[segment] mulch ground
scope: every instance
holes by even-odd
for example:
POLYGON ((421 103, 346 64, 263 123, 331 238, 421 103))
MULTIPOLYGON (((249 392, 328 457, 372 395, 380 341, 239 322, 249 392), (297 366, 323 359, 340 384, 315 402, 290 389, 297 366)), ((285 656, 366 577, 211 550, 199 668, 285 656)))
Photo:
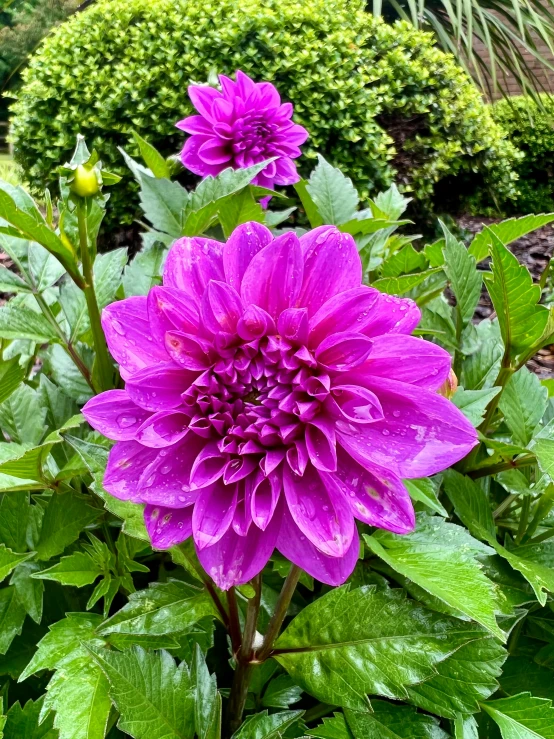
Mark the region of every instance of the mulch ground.
MULTIPOLYGON (((533 277, 537 282, 554 253, 554 227, 546 226, 512 243, 509 247, 520 262, 526 265, 533 277)), ((554 378, 554 344, 543 349, 528 363, 528 367, 542 378, 554 378)), ((496 221, 490 218, 463 216, 458 221, 460 227, 467 235, 474 234, 482 229, 483 224, 488 225, 496 221)), ((488 318, 494 312, 487 292, 483 289, 479 305, 475 316, 480 319, 488 318)), ((0 264, 9 268, 12 266, 8 256, 0 250, 0 264)), ((6 296, 0 293, 0 305, 6 302, 6 296)))

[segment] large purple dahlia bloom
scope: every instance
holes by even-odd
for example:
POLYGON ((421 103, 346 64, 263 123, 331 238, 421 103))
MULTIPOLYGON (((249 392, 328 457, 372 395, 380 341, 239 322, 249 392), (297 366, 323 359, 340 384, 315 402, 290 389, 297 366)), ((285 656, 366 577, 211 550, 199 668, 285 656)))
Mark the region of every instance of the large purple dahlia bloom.
POLYGON ((147 297, 133 297, 111 304, 103 312, 103 325, 112 355, 119 362, 126 389, 106 391, 88 402, 82 412, 93 427, 117 442, 111 451, 103 485, 117 498, 146 504, 144 519, 154 547, 168 548, 193 535, 202 566, 222 589, 248 581, 264 567, 275 548, 320 581, 335 585, 344 582, 355 566, 360 547, 354 519, 401 534, 414 528, 413 508, 402 478, 418 478, 436 473, 463 458, 476 443, 476 431, 456 407, 436 392, 450 375, 450 357, 441 347, 409 335, 421 316, 413 301, 389 296, 362 284, 361 264, 353 238, 325 225, 299 238, 292 231, 275 238, 262 224, 250 223, 237 227, 226 244, 204 238, 181 238, 168 254, 162 287, 153 287, 147 297))
POLYGON ((292 122, 293 107, 291 103, 282 104, 276 88, 269 82, 256 83, 239 70, 234 81, 224 75, 220 76, 221 92, 212 87, 191 85, 188 89, 190 98, 199 115, 190 116, 176 124, 178 128, 190 134, 181 153, 181 159, 184 166, 199 176, 216 175, 228 166, 236 169, 248 167, 274 157, 278 157, 258 174, 253 183, 271 189, 276 185, 288 185, 297 182, 299 178, 293 159, 299 157, 301 153, 299 146, 309 137, 305 128, 292 122))

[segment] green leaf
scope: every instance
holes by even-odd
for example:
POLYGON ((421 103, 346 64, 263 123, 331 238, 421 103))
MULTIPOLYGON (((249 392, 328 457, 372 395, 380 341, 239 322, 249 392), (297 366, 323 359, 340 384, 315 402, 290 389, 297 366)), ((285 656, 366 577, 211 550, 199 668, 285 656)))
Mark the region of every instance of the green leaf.
POLYGON ((18 305, 10 302, 0 308, 0 338, 7 339, 27 339, 39 343, 45 343, 58 340, 58 336, 50 323, 40 314, 23 305, 18 305))
POLYGON ((501 387, 494 387, 489 389, 475 390, 466 390, 460 387, 456 392, 452 398, 452 402, 457 406, 473 425, 477 428, 482 421, 487 407, 492 400, 500 391, 501 387))
POLYGON ((466 390, 477 390, 491 387, 497 378, 504 349, 500 335, 498 321, 486 321, 479 323, 475 328, 480 344, 478 350, 463 361, 460 383, 466 390))
POLYGON ((220 739, 221 733, 222 711, 222 701, 217 689, 216 675, 210 675, 200 646, 195 644, 191 669, 192 684, 195 692, 195 728, 198 739, 220 739))
POLYGON ((41 407, 47 408, 47 423, 51 428, 58 429, 62 427, 69 419, 78 414, 79 410, 75 402, 70 398, 44 374, 41 373, 38 391, 39 392, 41 407))
POLYGON ((522 693, 516 696, 483 703, 482 708, 497 724, 501 731, 503 739, 554 739, 554 712, 551 701, 534 697, 529 693, 522 693))
POLYGON ((54 285, 65 273, 65 269, 56 258, 40 245, 33 242, 29 242, 27 252, 28 267, 31 279, 36 291, 43 293, 48 288, 54 285))
POLYGON ((486 539, 495 550, 501 556, 516 570, 522 574, 532 587, 538 601, 544 606, 547 599, 547 592, 554 593, 554 570, 550 565, 546 565, 539 561, 533 561, 534 548, 533 545, 526 547, 520 547, 513 550, 509 550, 498 543, 495 538, 487 535, 486 539), (527 559, 528 555, 532 559, 527 559))
POLYGON ((373 211, 377 208, 380 214, 384 214, 388 219, 398 219, 404 213, 412 199, 406 197, 399 191, 397 186, 393 183, 390 188, 377 194, 374 201, 369 201, 373 211))
POLYGON ((482 273, 477 270, 475 258, 470 254, 465 246, 452 235, 442 222, 440 224, 445 237, 444 256, 445 260, 444 269, 457 302, 457 311, 464 326, 472 319, 480 297, 482 280, 482 273))
POLYGON ((529 215, 518 218, 511 218, 496 224, 492 224, 476 235, 471 244, 468 252, 479 262, 486 258, 488 255, 491 243, 491 231, 501 241, 506 245, 537 229, 554 222, 554 214, 543 214, 539 215, 529 215))
MULTIPOLYGON (((19 683, 25 680, 30 676, 42 670, 53 671, 66 661, 81 657, 85 657, 87 653, 82 644, 89 643, 96 638, 96 629, 102 621, 101 615, 84 613, 78 613, 68 613, 66 618, 49 626, 49 632, 40 641, 33 657, 19 678, 19 683)), ((103 642, 98 639, 97 643, 101 646, 103 642)))
POLYGON ((383 277, 397 277, 403 274, 412 273, 424 270, 429 266, 427 260, 422 252, 416 251, 412 245, 409 244, 395 254, 384 263, 381 271, 383 277))
POLYGON ((502 641, 506 636, 497 625, 495 615, 499 607, 493 583, 484 575, 481 564, 475 557, 476 553, 484 554, 490 553, 490 549, 471 537, 465 530, 438 517, 419 516, 416 531, 412 534, 401 536, 380 530, 371 536, 364 535, 364 539, 371 550, 392 568, 453 608, 481 624, 502 641))
POLYGON ((4 266, 0 265, 0 292, 7 293, 29 293, 32 289, 18 274, 4 266))
POLYGON ((314 228, 323 225, 323 220, 307 188, 308 182, 302 178, 299 182, 295 183, 294 187, 299 197, 311 227, 314 228))
POLYGON ((527 689, 536 697, 554 700, 554 672, 550 669, 539 664, 528 656, 509 656, 504 666, 500 680, 502 690, 508 695, 516 695, 527 689))
POLYGON ((371 285, 381 292, 394 295, 402 295, 412 290, 420 285, 433 275, 437 274, 442 271, 440 268, 432 268, 419 273, 401 275, 400 277, 386 277, 375 280, 371 285))
POLYGON ((554 418, 533 437, 528 446, 531 451, 535 454, 541 471, 551 479, 554 480, 554 418))
POLYGON ((9 436, 12 441, 34 445, 38 444, 44 434, 45 428, 44 423, 47 410, 41 407, 40 398, 37 392, 27 385, 22 385, 12 393, 9 398, 0 405, 0 426, 9 436))
POLYGON ((252 221, 262 223, 264 222, 264 211, 260 205, 254 198, 250 188, 246 187, 239 194, 228 196, 219 206, 218 215, 221 226, 222 226, 225 238, 228 238, 234 229, 239 225, 252 221))
POLYGON ((407 599, 401 590, 376 590, 375 586, 365 586, 352 590, 345 585, 326 594, 302 610, 287 627, 275 644, 277 661, 284 667, 298 685, 321 701, 363 711, 368 709, 367 693, 395 699, 407 699, 409 686, 427 680, 435 674, 437 665, 462 646, 484 635, 480 627, 430 611, 407 599))
POLYGON ((458 714, 455 719, 454 730, 454 739, 479 739, 478 726, 474 717, 472 716, 467 717, 460 714, 458 714))
POLYGON ((481 538, 483 530, 493 537, 496 537, 496 529, 489 501, 483 489, 469 478, 451 468, 444 473, 443 482, 445 492, 453 505, 457 516, 469 530, 472 535, 481 538))
POLYGON ((437 486, 434 481, 428 478, 423 478, 419 479, 407 480, 404 483, 412 499, 422 503, 430 509, 440 515, 447 517, 449 515, 438 499, 438 491, 437 486))
POLYGON ((97 508, 93 508, 89 503, 89 498, 72 493, 63 494, 55 493, 51 497, 45 512, 39 540, 37 546, 37 559, 42 560, 47 560, 63 551, 70 544, 76 540, 83 529, 101 515, 102 511, 97 508))
POLYGON ((166 254, 166 247, 159 241, 154 240, 152 243, 146 243, 140 251, 125 268, 123 278, 123 286, 126 297, 134 296, 147 295, 150 289, 155 285, 159 284, 163 261, 166 254))
POLYGON ((42 697, 35 701, 28 700, 22 708, 18 701, 12 705, 7 713, 7 718, 4 730, 3 739, 58 739, 58 733, 53 727, 52 717, 39 724, 39 718, 43 703, 44 698, 42 697))
POLYGON ((15 587, 18 599, 27 613, 37 624, 41 624, 43 609, 43 604, 44 586, 42 582, 33 579, 33 575, 40 570, 40 566, 34 562, 25 562, 17 567, 11 578, 10 583, 15 587))
POLYGON ((110 686, 110 695, 120 713, 119 728, 137 739, 193 739, 195 733, 194 722, 194 694, 187 666, 184 661, 177 667, 168 652, 147 653, 138 646, 123 653, 117 653, 112 651, 89 648, 90 652, 109 680, 110 686))
POLYGON ((59 732, 59 739, 104 739, 112 706, 108 691, 109 687, 107 679, 103 673, 88 655, 65 661, 62 668, 55 672, 47 687, 47 692, 40 718, 46 717, 50 711, 55 711, 54 726, 59 732))
POLYGON ((15 636, 21 633, 26 614, 25 610, 18 597, 14 586, 9 586, 0 589, 0 654, 6 654, 15 636))
POLYGON ((324 718, 322 724, 313 729, 308 730, 308 735, 322 739, 354 739, 353 735, 348 726, 345 718, 343 714, 335 713, 332 718, 324 718))
MULTIPOLYGON (((83 404, 92 397, 93 394, 88 384, 69 356, 60 345, 55 344, 49 346, 45 354, 49 371, 50 377, 62 390, 69 398, 80 404, 83 404)), ((92 362, 92 354, 88 348, 80 344, 77 348, 79 353, 85 360, 85 364, 91 368, 92 362)))
POLYGON ((0 542, 15 551, 25 551, 27 547, 26 544, 26 534, 29 517, 30 504, 28 493, 24 492, 15 495, 4 495, 0 502, 0 542))
POLYGON ((381 701, 372 701, 372 713, 346 710, 345 714, 348 725, 353 734, 355 739, 448 739, 448 735, 441 729, 436 719, 419 713, 414 709, 408 706, 391 704, 381 701))
POLYGON ((25 377, 25 368, 19 365, 19 356, 16 356, 7 361, 0 361, 0 404, 7 400, 12 393, 17 389, 25 377))
POLYGON ((323 224, 338 225, 345 223, 353 218, 358 206, 359 196, 350 179, 345 176, 340 170, 330 165, 322 156, 318 154, 318 164, 312 173, 306 187, 308 193, 315 204, 323 224))
POLYGON ((132 593, 129 597, 129 602, 119 611, 102 624, 99 632, 104 636, 111 634, 138 634, 161 635, 181 632, 186 628, 206 616, 215 615, 213 603, 205 591, 177 580, 172 579, 165 583, 153 582, 148 589, 132 593))
POLYGON ((506 385, 499 403, 499 407, 512 434, 514 441, 522 446, 527 446, 533 435, 534 430, 539 423, 545 412, 548 399, 548 391, 541 383, 537 375, 529 371, 525 366, 512 375, 506 385))
POLYGON ((58 582, 63 585, 69 585, 77 587, 81 587, 92 584, 100 575, 104 574, 102 569, 86 552, 76 552, 70 556, 62 557, 59 563, 48 569, 41 571, 35 575, 35 579, 46 580, 52 580, 58 582))
POLYGON ((490 251, 492 258, 492 275, 487 275, 486 284, 497 315, 503 340, 512 357, 534 346, 542 335, 547 324, 549 313, 548 309, 538 304, 541 294, 540 286, 534 284, 530 273, 491 231, 490 251))
POLYGON ((22 554, 14 552, 3 544, 0 544, 0 581, 3 581, 15 568, 19 564, 34 556, 34 553, 24 553, 22 554))
POLYGON ((233 734, 232 739, 279 739, 284 731, 295 723, 302 715, 304 711, 285 711, 268 715, 267 711, 248 717, 238 731, 233 734))
POLYGON ((150 144, 135 131, 131 132, 135 140, 139 147, 141 155, 146 165, 156 178, 170 178, 170 171, 168 163, 162 155, 150 144))

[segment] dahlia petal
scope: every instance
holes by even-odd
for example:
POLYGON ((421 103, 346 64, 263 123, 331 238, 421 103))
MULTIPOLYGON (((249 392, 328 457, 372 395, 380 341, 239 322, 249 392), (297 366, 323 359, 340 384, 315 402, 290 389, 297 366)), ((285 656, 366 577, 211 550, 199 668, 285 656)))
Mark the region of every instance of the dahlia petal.
POLYGON ((119 363, 122 376, 125 380, 132 374, 143 368, 163 362, 167 362, 169 358, 166 351, 152 338, 148 317, 146 297, 139 296, 127 298, 111 304, 102 311, 102 326, 110 352, 115 360, 119 363))
POLYGON ((286 146, 280 146, 281 153, 286 154, 275 162, 275 173, 274 178, 275 184, 282 185, 284 186, 294 184, 299 181, 300 177, 297 170, 296 166, 292 161, 290 157, 294 156, 296 157, 300 156, 300 150, 296 147, 286 146))
POLYGON ((248 98, 251 94, 255 92, 256 84, 250 77, 240 70, 238 70, 235 76, 237 92, 240 97, 244 99, 248 98))
POLYGON ((232 287, 239 292, 244 274, 253 257, 266 246, 274 240, 270 230, 261 224, 253 222, 240 225, 233 231, 223 249, 223 263, 226 281, 232 287))
POLYGON ((135 438, 136 433, 141 424, 149 417, 149 412, 137 406, 129 397, 125 390, 109 390, 98 395, 89 400, 82 409, 83 416, 91 426, 108 438, 119 441, 127 441, 135 438))
POLYGON ((201 490, 195 503, 192 518, 192 526, 194 541, 199 552, 207 547, 212 546, 225 534, 231 525, 235 511, 237 502, 238 485, 227 486, 219 481, 201 490))
POLYGON ((150 411, 167 410, 178 407, 181 403, 181 395, 190 385, 194 380, 196 375, 178 367, 172 362, 160 362, 159 364, 140 370, 127 379, 126 390, 131 399, 140 407, 150 411))
POLYGON ((176 241, 169 251, 164 267, 163 278, 164 286, 180 290, 191 296, 195 301, 199 302, 209 281, 214 280, 224 281, 224 276, 222 258, 223 244, 210 239, 197 237, 191 238, 185 237, 176 241))
POLYGON ((155 286, 150 290, 147 299, 148 318, 152 334, 158 343, 165 348, 165 335, 167 331, 175 330, 194 334, 198 332, 200 322, 197 304, 192 298, 181 291, 173 288, 155 286))
POLYGON ((228 77, 224 75, 219 75, 219 80, 225 97, 232 99, 236 96, 236 85, 234 81, 228 77))
POLYGON ((161 506, 146 505, 144 513, 144 517, 146 528, 152 544, 155 549, 168 549, 176 545, 181 543, 190 537, 192 533, 192 517, 193 507, 190 506, 186 508, 176 509, 165 508, 161 506))
POLYGON ((355 242, 351 235, 342 233, 332 226, 321 226, 302 236, 300 241, 304 258, 304 275, 302 287, 298 296, 297 304, 302 307, 307 307, 310 316, 314 315, 321 306, 332 297, 349 289, 361 286, 362 272, 361 262, 355 242))
POLYGON ((214 119, 219 122, 228 122, 233 116, 233 103, 224 97, 220 97, 215 99, 212 106, 212 114, 214 119))
POLYGON ((259 96, 259 102, 261 107, 270 108, 277 108, 280 106, 281 102, 280 96, 275 86, 268 82, 262 82, 257 84, 257 89, 259 96))
POLYGON ((334 425, 331 421, 327 422, 322 416, 318 416, 306 425, 305 436, 306 447, 312 465, 319 470, 326 471, 332 471, 336 470, 337 464, 336 439, 334 425))
POLYGON ((300 244, 297 236, 291 232, 287 232, 276 239, 253 257, 243 277, 241 289, 241 297, 246 305, 255 304, 267 311, 273 318, 277 318, 283 311, 295 303, 302 283, 303 265, 300 244))
POLYGON ((247 477, 252 472, 257 468, 257 458, 248 455, 244 455, 239 458, 234 459, 227 463, 223 472, 223 480, 226 485, 229 485, 240 481, 247 477))
POLYGON ((380 293, 377 303, 372 311, 371 319, 362 330, 366 336, 373 337, 388 333, 399 334, 410 334, 420 321, 421 313, 415 302, 410 299, 388 295, 380 293))
POLYGON ((286 510, 283 515, 281 527, 277 542, 277 548, 281 554, 317 580, 331 586, 337 586, 343 584, 353 572, 360 554, 360 544, 357 530, 353 536, 350 545, 342 557, 327 556, 318 549, 312 543, 302 532, 295 523, 290 513, 286 510))
POLYGON ((344 450, 339 450, 339 463, 337 471, 333 473, 323 473, 321 477, 328 489, 342 491, 346 497, 356 518, 369 525, 386 529, 398 534, 407 534, 414 530, 415 522, 415 515, 410 495, 401 480, 389 470, 373 465, 366 468, 357 463, 344 450))
POLYGON ((292 471, 294 473, 298 476, 303 476, 309 461, 309 457, 305 441, 300 439, 293 442, 293 446, 289 447, 286 454, 287 463, 292 471))
POLYGON ((348 421, 352 421, 358 423, 368 423, 383 419, 384 415, 380 402, 377 396, 366 388, 359 385, 352 385, 342 384, 340 385, 335 385, 332 390, 332 401, 336 406, 342 416, 348 421))
POLYGON ((198 551, 198 556, 203 567, 220 589, 227 590, 233 586, 245 584, 259 573, 267 563, 274 550, 279 532, 279 518, 276 514, 264 532, 256 526, 251 526, 246 536, 238 536, 231 526, 227 532, 216 544, 198 551))
POLYGON ((136 440, 147 447, 156 448, 161 448, 172 445, 183 438, 188 432, 189 417, 182 412, 164 411, 166 410, 155 413, 142 423, 136 434, 136 440))
POLYGON ((247 341, 258 339, 275 332, 275 323, 270 315, 264 310, 255 305, 249 305, 245 311, 243 316, 239 321, 237 325, 237 331, 240 337, 247 341))
POLYGON ((205 86, 189 85, 188 89, 188 93, 193 105, 200 114, 211 122, 213 122, 212 111, 212 106, 216 99, 221 98, 221 93, 213 87, 205 86))
POLYGON ((205 488, 211 485, 221 477, 228 461, 227 457, 221 454, 216 442, 208 442, 201 450, 193 463, 190 475, 190 485, 191 489, 205 488))
POLYGON ((352 332, 343 332, 330 335, 320 344, 315 353, 317 362, 327 369, 333 371, 345 372, 358 366, 364 362, 370 354, 372 346, 372 341, 363 335, 352 332))
POLYGON ((215 176, 224 168, 220 165, 209 165, 201 159, 198 153, 201 146, 206 142, 207 138, 205 134, 196 134, 189 137, 186 141, 180 154, 180 158, 183 166, 192 172, 202 177, 206 177, 210 175, 215 176))
POLYGON ((239 485, 239 491, 237 503, 232 523, 232 527, 236 534, 241 537, 246 536, 252 523, 251 506, 250 507, 249 482, 250 478, 249 478, 239 485))
POLYGON ((309 465, 302 477, 298 477, 285 466, 283 473, 283 485, 288 508, 295 523, 305 536, 323 553, 333 557, 343 557, 350 545, 355 531, 354 519, 350 508, 344 496, 334 493, 329 493, 316 469, 309 465))
POLYGON ((278 322, 278 327, 279 335, 293 344, 305 344, 308 337, 308 311, 304 308, 289 308, 281 313, 278 322))
POLYGON ((205 162, 210 165, 217 165, 229 163, 232 158, 232 153, 229 148, 229 144, 225 142, 217 137, 214 137, 201 145, 198 150, 198 156, 205 162))
POLYGON ((210 123, 205 118, 200 115, 192 115, 180 121, 175 124, 177 128, 189 134, 211 135, 213 129, 210 123))
POLYGON ((204 340, 196 336, 176 331, 168 331, 165 335, 165 344, 168 353, 175 363, 186 370, 195 371, 201 371, 206 369, 213 365, 213 360, 211 354, 211 344, 204 340))
POLYGON ((271 521, 280 498, 282 487, 282 475, 278 473, 273 473, 266 477, 260 472, 256 477, 252 485, 250 500, 250 507, 252 520, 260 529, 265 530, 271 521))
POLYGON ((309 136, 308 132, 305 128, 298 124, 293 124, 291 127, 287 128, 285 133, 287 141, 291 144, 296 146, 300 146, 305 143, 305 142, 309 136))
POLYGON ((454 464, 467 455, 477 442, 477 434, 472 425, 461 412, 447 399, 426 389, 378 377, 372 377, 364 384, 380 399, 385 419, 369 424, 354 424, 338 420, 337 425, 337 441, 358 462, 363 466, 375 464, 390 470, 400 478, 416 478, 432 475, 454 464))
POLYGON ((192 464, 204 445, 206 441, 192 434, 174 445, 171 450, 147 450, 157 452, 154 458, 143 471, 138 482, 139 498, 141 502, 154 505, 160 505, 170 508, 180 508, 188 506, 198 498, 198 492, 190 489, 190 472, 192 464))
POLYGON ((159 451, 149 449, 134 441, 122 441, 116 443, 109 452, 108 460, 102 484, 109 493, 122 500, 130 500, 134 502, 140 502, 139 488, 138 484, 141 476, 146 467, 155 459, 159 451))
POLYGON ((202 299, 201 308, 202 317, 205 327, 214 333, 222 331, 232 334, 236 331, 237 324, 243 313, 243 306, 239 295, 235 289, 224 282, 216 281, 210 281, 202 299))
POLYGON ((309 325, 310 332, 309 339, 309 347, 316 347, 329 335, 335 333, 349 331, 363 332, 364 328, 371 320, 372 312, 378 304, 381 294, 376 289, 364 286, 348 290, 333 297, 326 301, 310 320, 309 325))
POLYGON ((357 371, 435 390, 439 389, 447 379, 451 368, 451 356, 442 347, 420 338, 407 335, 390 334, 374 337, 371 353, 365 364, 357 371))

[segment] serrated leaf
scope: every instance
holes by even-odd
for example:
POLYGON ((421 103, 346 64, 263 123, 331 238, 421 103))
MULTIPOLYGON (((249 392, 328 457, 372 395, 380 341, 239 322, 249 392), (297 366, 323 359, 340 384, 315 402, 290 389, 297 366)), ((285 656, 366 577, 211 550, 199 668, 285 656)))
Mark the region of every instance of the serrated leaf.
POLYGON ((15 587, 18 599, 27 613, 37 624, 41 624, 43 609, 43 602, 44 588, 43 583, 33 578, 33 575, 40 570, 40 566, 34 562, 25 562, 17 567, 11 578, 10 583, 15 587))
POLYGON ((44 374, 41 374, 39 383, 38 394, 39 392, 41 406, 47 409, 47 415, 46 419, 48 424, 51 428, 58 429, 62 427, 69 419, 76 415, 79 411, 76 403, 70 398, 44 374))
POLYGON ((50 717, 43 722, 39 724, 39 718, 43 703, 44 698, 42 697, 35 701, 28 700, 22 708, 18 701, 12 705, 7 713, 7 719, 4 728, 4 732, 3 739, 58 739, 58 732, 53 727, 53 717, 50 717))
POLYGON ((528 690, 536 697, 554 700, 554 672, 549 668, 537 663, 529 656, 509 656, 504 665, 500 681, 503 692, 512 696, 528 690))
POLYGON ((221 735, 222 709, 221 697, 217 689, 216 675, 210 675, 200 646, 196 644, 194 650, 191 668, 191 677, 195 695, 195 729, 198 739, 219 739, 221 735))
MULTIPOLYGON (((38 644, 37 651, 18 679, 20 683, 32 675, 42 670, 53 671, 66 660, 86 656, 87 652, 82 646, 83 642, 89 643, 96 638, 96 628, 102 623, 102 617, 96 614, 80 613, 68 613, 64 619, 49 626, 49 633, 44 636, 38 644)), ((102 645, 103 641, 98 641, 98 645, 102 645)))
POLYGON ((438 499, 438 491, 437 486, 434 481, 428 478, 419 478, 421 479, 406 480, 404 483, 412 499, 422 503, 435 512, 446 517, 448 514, 438 499))
POLYGON ((43 292, 54 284, 65 274, 65 270, 62 264, 50 253, 39 244, 29 241, 27 253, 28 267, 31 278, 35 288, 38 292, 43 292))
POLYGON ((136 739, 193 739, 195 733, 194 722, 194 695, 187 666, 184 661, 177 667, 168 652, 148 653, 136 647, 123 653, 117 653, 112 651, 88 648, 94 659, 108 678, 110 685, 110 694, 120 714, 118 725, 121 730, 126 732, 136 739))
POLYGON ((415 532, 404 537, 380 530, 371 536, 364 535, 364 539, 371 550, 392 568, 453 608, 481 624, 502 641, 506 636, 497 625, 495 616, 498 606, 494 585, 483 573, 481 564, 475 557, 475 553, 490 553, 490 549, 482 545, 459 526, 447 523, 440 517, 419 516, 415 532))
POLYGON ((155 177, 160 178, 165 178, 169 179, 170 175, 169 165, 163 156, 149 143, 135 131, 131 132, 139 147, 141 155, 147 166, 155 177))
POLYGON ((154 241, 151 243, 145 243, 141 250, 125 268, 123 276, 123 284, 125 297, 147 295, 150 289, 155 285, 159 284, 162 266, 167 250, 164 244, 158 241, 154 241))
POLYGON ((39 343, 46 343, 58 340, 58 336, 50 323, 40 314, 23 305, 16 305, 10 302, 0 308, 0 338, 7 339, 27 339, 39 343))
POLYGON ((284 731, 295 723, 302 715, 304 711, 285 711, 268 715, 267 711, 248 717, 238 731, 233 734, 232 739, 279 739, 284 731))
POLYGON ((263 692, 262 706, 272 708, 288 708, 302 699, 302 691, 300 687, 296 685, 289 675, 281 674, 269 682, 263 692))
POLYGON ((225 238, 228 238, 234 229, 239 225, 252 221, 262 223, 264 222, 264 211, 259 203, 255 200, 249 187, 245 187, 239 194, 229 196, 220 203, 218 210, 218 217, 224 233, 225 238))
POLYGON ((529 547, 520 547, 513 550, 509 550, 498 543, 494 537, 488 535, 487 540, 500 556, 502 556, 510 565, 514 569, 521 573, 532 587, 538 601, 544 606, 547 599, 547 592, 554 593, 554 569, 539 562, 535 562, 531 559, 527 559, 526 554, 532 557, 533 549, 533 544, 529 547))
POLYGON ((473 425, 477 428, 483 420, 486 409, 489 404, 500 391, 501 387, 495 387, 490 389, 474 390, 466 390, 459 387, 452 398, 452 402, 457 406, 473 425))
MULTIPOLYGON (((49 346, 45 353, 51 378, 62 390, 69 398, 80 404, 83 404, 92 397, 93 393, 88 384, 69 356, 60 345, 55 344, 49 346)), ((85 359, 85 364, 90 367, 92 363, 92 354, 88 348, 81 344, 77 348, 81 358, 85 359)))
POLYGON ((460 714, 458 714, 455 719, 454 726, 454 739, 479 739, 478 728, 477 722, 473 716, 466 717, 460 714))
POLYGON ((536 455, 539 466, 542 472, 554 481, 554 418, 535 435, 527 447, 536 455))
POLYGON ((527 215, 520 218, 511 218, 496 224, 492 224, 486 229, 477 234, 470 245, 469 252, 479 262, 486 258, 488 254, 491 242, 490 231, 494 234, 506 245, 537 229, 554 222, 554 214, 543 214, 539 215, 527 215))
POLYGON ((425 255, 421 252, 415 251, 413 245, 409 244, 388 259, 383 263, 381 272, 383 277, 397 277, 403 274, 412 273, 425 270, 429 266, 425 255))
POLYGON ((440 223, 445 237, 444 255, 445 259, 444 268, 457 302, 457 310, 464 325, 472 319, 480 297, 482 280, 482 273, 477 270, 475 258, 470 254, 465 246, 453 236, 443 223, 440 223))
POLYGON ((448 735, 441 729, 436 719, 419 713, 414 709, 408 706, 391 704, 381 701, 372 701, 372 712, 360 712, 345 710, 345 716, 349 727, 353 734, 355 739, 448 739, 448 735))
POLYGON ((2 265, 0 265, 0 292, 7 293, 21 293, 19 292, 27 293, 31 292, 31 287, 17 274, 13 271, 2 265))
POLYGON ((70 585, 76 587, 81 587, 92 584, 100 575, 104 574, 102 569, 86 552, 75 552, 74 554, 61 558, 60 562, 53 566, 36 574, 34 578, 42 580, 52 580, 58 582, 63 585, 70 585))
POLYGON ((29 517, 30 505, 28 492, 22 492, 15 495, 4 495, 0 502, 0 542, 15 551, 25 551, 27 547, 26 544, 26 534, 29 517))
POLYGON ((9 398, 0 405, 0 426, 13 442, 35 445, 39 443, 45 431, 45 424, 46 410, 41 407, 39 394, 28 385, 21 385, 9 398))
POLYGON ((307 188, 308 181, 302 179, 293 185, 299 197, 311 227, 314 228, 323 225, 323 220, 307 188))
POLYGON ((470 479, 451 468, 444 473, 443 482, 445 492, 454 506, 456 514, 473 536, 480 537, 484 531, 492 536, 496 536, 496 529, 489 500, 481 487, 470 479))
POLYGON ((24 623, 26 613, 24 608, 18 598, 15 587, 8 586, 0 589, 0 654, 6 654, 15 636, 20 634, 24 623))
POLYGON ((181 632, 186 628, 206 616, 215 615, 213 603, 205 591, 177 580, 172 579, 165 583, 153 582, 148 589, 132 593, 129 597, 129 602, 119 611, 102 624, 99 633, 106 635, 115 633, 122 634, 138 634, 161 635, 181 632))
POLYGON ((386 294, 399 295, 406 294, 423 283, 430 277, 443 271, 439 268, 432 268, 419 273, 401 275, 400 277, 386 277, 375 280, 372 284, 373 287, 386 294))
POLYGON ((14 552, 3 544, 0 544, 0 581, 3 581, 15 568, 19 564, 34 556, 34 553, 22 553, 22 554, 14 552))
POLYGON ((307 732, 310 737, 315 737, 319 739, 354 739, 353 735, 348 726, 345 718, 343 714, 335 713, 332 718, 324 718, 322 724, 312 729, 309 729, 307 732))
POLYGON ((482 708, 497 724, 501 731, 503 739, 554 739, 554 712, 551 701, 534 697, 529 693, 522 693, 516 696, 483 703, 482 708))
POLYGON ((491 230, 490 252, 492 259, 492 275, 487 275, 486 285, 496 311, 502 338, 512 357, 534 346, 542 335, 547 323, 549 315, 548 309, 538 304, 541 294, 540 286, 534 284, 530 273, 504 245, 491 230))
POLYGON ((101 515, 102 511, 90 505, 87 498, 73 493, 60 494, 55 492, 51 498, 45 511, 39 540, 37 546, 37 560, 47 560, 54 556, 63 552, 66 547, 77 539, 83 529, 101 515))
POLYGON ((340 170, 330 165, 322 156, 318 154, 318 164, 312 173, 305 188, 316 206, 323 224, 338 225, 345 223, 353 218, 359 203, 359 196, 350 179, 343 174, 340 170))
POLYGON ((513 374, 507 382, 499 402, 499 407, 512 434, 514 441, 522 446, 527 446, 533 435, 534 431, 544 414, 548 398, 548 391, 541 383, 537 375, 529 371, 526 367, 522 367, 519 371, 513 374))
POLYGON ((397 219, 404 213, 412 199, 404 196, 398 189, 397 185, 393 183, 386 191, 379 192, 373 201, 369 201, 373 212, 376 208, 381 212, 378 214, 382 214, 391 219, 397 219))
POLYGON ((364 711, 368 709, 367 693, 395 699, 407 699, 409 686, 431 678, 440 662, 465 644, 483 636, 481 627, 447 617, 421 607, 398 590, 376 590, 375 586, 365 586, 352 590, 345 585, 326 594, 302 610, 287 627, 275 644, 275 658, 301 687, 322 702, 364 711))
POLYGON ((25 377, 25 368, 19 365, 19 356, 16 356, 7 361, 0 361, 0 404, 7 400, 11 394, 15 391, 22 382, 25 377))

